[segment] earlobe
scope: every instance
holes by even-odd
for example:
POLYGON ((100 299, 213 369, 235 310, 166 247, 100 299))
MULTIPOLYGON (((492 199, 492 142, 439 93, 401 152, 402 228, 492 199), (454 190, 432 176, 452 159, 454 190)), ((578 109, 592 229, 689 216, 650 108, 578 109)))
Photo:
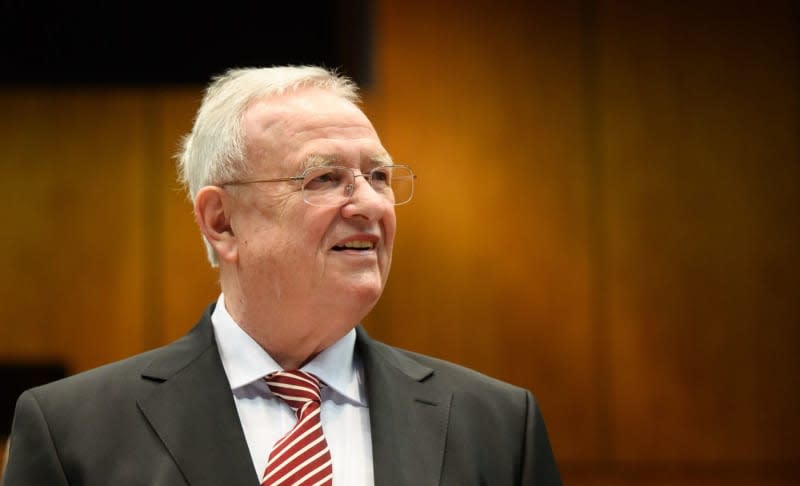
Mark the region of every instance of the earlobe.
POLYGON ((201 232, 209 243, 216 251, 220 261, 231 262, 236 260, 237 256, 236 238, 232 228, 230 219, 231 207, 231 200, 221 187, 213 186, 207 186, 200 189, 195 197, 194 212, 196 221, 201 232))

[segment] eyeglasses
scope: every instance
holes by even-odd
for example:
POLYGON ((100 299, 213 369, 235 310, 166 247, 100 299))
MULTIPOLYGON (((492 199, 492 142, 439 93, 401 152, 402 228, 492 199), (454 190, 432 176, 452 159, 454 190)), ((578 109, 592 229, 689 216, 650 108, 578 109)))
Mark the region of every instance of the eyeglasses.
POLYGON ((319 166, 306 169, 301 175, 290 177, 226 182, 220 186, 278 182, 301 182, 302 193, 304 202, 312 206, 325 207, 341 206, 347 203, 353 195, 356 177, 364 177, 376 193, 382 196, 394 205, 401 205, 409 202, 413 197, 415 175, 409 166, 402 165, 387 165, 374 168, 365 174, 361 173, 356 174, 354 169, 338 166, 319 166))

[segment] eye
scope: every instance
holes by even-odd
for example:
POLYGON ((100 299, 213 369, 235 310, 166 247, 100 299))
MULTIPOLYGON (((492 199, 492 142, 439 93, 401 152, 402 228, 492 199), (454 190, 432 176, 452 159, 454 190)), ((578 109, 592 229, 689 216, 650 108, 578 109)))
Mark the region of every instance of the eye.
POLYGON ((313 169, 307 172, 304 178, 303 185, 303 189, 311 191, 320 191, 333 189, 340 186, 345 177, 341 169, 330 167, 331 168, 323 167, 313 169))
POLYGON ((371 171, 370 179, 373 187, 386 187, 391 185, 391 169, 387 167, 381 167, 375 169, 371 171))

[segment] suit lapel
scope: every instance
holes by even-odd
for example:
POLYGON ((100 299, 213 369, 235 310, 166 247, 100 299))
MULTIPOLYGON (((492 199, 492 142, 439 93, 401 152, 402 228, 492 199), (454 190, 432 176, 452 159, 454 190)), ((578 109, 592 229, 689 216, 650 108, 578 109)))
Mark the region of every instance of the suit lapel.
MULTIPOLYGON (((191 486, 245 485, 258 486, 258 481, 213 335, 209 309, 192 332, 181 340, 165 348, 142 374, 142 378, 161 382, 154 392, 137 400, 139 407, 191 486)), ((452 393, 425 382, 434 371, 389 347, 371 339, 362 328, 358 327, 357 351, 364 365, 370 414, 375 484, 383 486, 412 484, 422 486, 439 485, 444 453, 452 393)))
POLYGON ((452 393, 424 382, 433 374, 433 370, 418 363, 389 347, 371 340, 359 326, 357 348, 364 365, 372 435, 374 472, 376 485, 410 484, 435 486, 439 484, 446 439, 452 393))
POLYGON ((193 486, 246 485, 258 486, 258 481, 227 380, 213 335, 209 309, 195 329, 186 337, 165 349, 142 374, 142 378, 162 382, 151 394, 138 400, 139 407, 177 464, 189 484, 193 486))

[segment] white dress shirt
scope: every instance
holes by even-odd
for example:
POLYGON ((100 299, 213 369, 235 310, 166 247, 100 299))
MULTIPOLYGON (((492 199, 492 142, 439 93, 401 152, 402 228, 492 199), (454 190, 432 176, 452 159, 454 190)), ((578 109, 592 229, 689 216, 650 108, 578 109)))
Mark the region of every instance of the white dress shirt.
MULTIPOLYGON (((356 335, 354 329, 300 369, 315 375, 328 385, 322 389, 321 421, 332 459, 334 486, 370 486, 374 485, 370 424, 362 367, 354 352, 356 335)), ((254 341, 231 317, 224 306, 224 295, 220 295, 211 318, 223 366, 229 382, 255 470, 260 480, 265 469, 272 446, 296 424, 296 418, 289 406, 270 392, 263 378, 268 374, 282 369, 259 344, 254 341)))

